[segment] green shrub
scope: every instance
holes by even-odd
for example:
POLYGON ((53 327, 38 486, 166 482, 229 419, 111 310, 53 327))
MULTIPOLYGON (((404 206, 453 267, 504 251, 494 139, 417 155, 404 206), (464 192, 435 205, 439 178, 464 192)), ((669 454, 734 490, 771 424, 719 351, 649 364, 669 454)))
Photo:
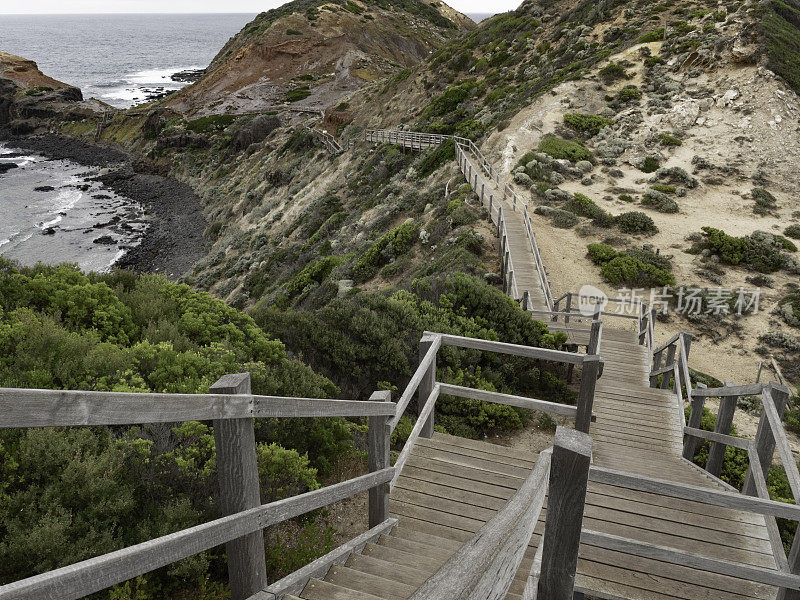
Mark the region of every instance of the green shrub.
POLYGON ((638 40, 639 43, 647 43, 660 41, 664 39, 664 35, 665 33, 664 28, 659 28, 641 36, 638 40))
POLYGON ((609 64, 599 70, 599 76, 604 83, 608 84, 621 79, 625 79, 628 77, 624 67, 611 61, 609 64))
POLYGON ((800 239, 800 225, 791 225, 786 227, 784 231, 784 235, 794 239, 800 239))
POLYGON ((789 294, 779 301, 778 306, 779 313, 789 325, 796 327, 800 327, 800 292, 797 291, 789 294))
POLYGON ((262 503, 268 503, 299 495, 319 488, 320 484, 317 480, 317 470, 311 466, 307 455, 301 455, 296 450, 284 448, 275 443, 262 443, 257 444, 256 451, 262 503))
POLYGON ((645 192, 642 198, 641 205, 655 208, 658 212, 667 213, 677 213, 679 209, 677 202, 662 192, 653 189, 645 192))
POLYGON ((285 97, 285 101, 292 103, 302 100, 310 96, 311 92, 308 86, 300 86, 302 87, 295 88, 286 92, 285 97))
POLYGON ((657 171, 660 165, 659 162, 656 158, 651 156, 646 156, 637 166, 642 172, 647 173, 651 173, 657 171))
POLYGON ((659 136, 662 144, 666 146, 681 146, 683 141, 679 138, 673 135, 665 133, 661 133, 659 136))
POLYGON ((642 212, 636 211, 632 211, 623 213, 616 217, 616 222, 620 229, 623 233, 632 234, 654 235, 659 231, 652 218, 648 215, 642 212))
POLYGON ((619 194, 619 199, 625 202, 632 203, 634 202, 634 198, 631 195, 627 194, 621 194, 620 196, 619 194))
POLYGON ((633 86, 626 86, 618 92, 616 97, 619 101, 623 103, 627 103, 633 101, 640 100, 642 96, 641 91, 637 87, 633 86))
POLYGON ((224 130, 237 118, 233 115, 210 115, 194 120, 190 121, 186 124, 186 128, 191 131, 201 134, 224 130))
POLYGON ((455 144, 453 139, 449 139, 434 149, 427 151, 421 158, 418 164, 417 171, 417 177, 422 178, 428 177, 443 165, 455 159, 455 144))
POLYGON ((753 188, 751 193, 755 203, 753 209, 753 213, 763 216, 773 214, 777 206, 777 199, 769 192, 762 188, 753 188))
POLYGON ((287 35, 293 36, 302 35, 302 32, 301 32, 297 30, 293 29, 289 28, 291 29, 287 29, 286 34, 287 35))
POLYGON ((749 236, 743 237, 730 236, 723 231, 712 227, 703 227, 703 240, 690 250, 696 253, 706 248, 719 257, 722 263, 733 265, 745 264, 760 273, 770 273, 778 271, 788 263, 783 251, 788 250, 793 251, 794 245, 788 246, 789 240, 767 232, 757 231, 749 236))
POLYGON ((576 225, 579 221, 577 217, 572 213, 564 210, 554 209, 551 214, 553 225, 559 228, 568 229, 576 225))
POLYGON ((555 136, 546 136, 539 142, 538 150, 556 159, 567 159, 573 162, 576 162, 584 160, 594 162, 594 156, 592 152, 577 142, 565 140, 555 136))
POLYGON ((331 271, 343 261, 342 257, 334 256, 329 256, 320 259, 305 266, 286 286, 286 292, 291 298, 300 294, 306 295, 310 287, 320 284, 330 275, 331 271))
POLYGON ((615 249, 607 245, 598 243, 587 244, 588 256, 595 264, 600 265, 604 264, 617 257, 618 253, 615 249))
POLYGON ((800 29, 797 25, 800 21, 800 2, 796 0, 771 0, 762 6, 763 14, 761 24, 765 42, 767 62, 769 68, 778 75, 783 78, 796 93, 800 93, 800 29))
POLYGON ((652 187, 653 190, 664 193, 669 193, 674 194, 676 191, 676 187, 672 185, 666 184, 654 184, 652 187))
POLYGON ((362 255, 353 266, 353 274, 356 281, 363 282, 373 278, 378 272, 380 267, 389 260, 387 256, 397 258, 409 250, 417 239, 420 226, 413 222, 408 222, 387 233, 376 241, 369 250, 362 255))
POLYGON ((599 213, 604 211, 591 199, 582 193, 575 193, 572 198, 565 203, 564 209, 577 215, 592 218, 594 217, 599 213))
POLYGON ((603 264, 601 268, 601 273, 608 282, 614 285, 625 285, 633 287, 641 287, 645 288, 669 286, 675 283, 673 275, 665 270, 659 269, 636 258, 622 254, 603 264))
POLYGON ((586 134, 590 137, 596 135, 599 131, 605 127, 613 125, 616 122, 612 119, 593 114, 566 113, 563 116, 564 123, 569 127, 581 133, 586 134))

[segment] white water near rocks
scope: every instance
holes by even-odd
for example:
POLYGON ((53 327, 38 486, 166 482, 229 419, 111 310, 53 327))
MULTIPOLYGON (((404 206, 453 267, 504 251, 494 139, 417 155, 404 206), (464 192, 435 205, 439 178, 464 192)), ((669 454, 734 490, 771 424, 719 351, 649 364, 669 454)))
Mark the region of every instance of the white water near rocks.
POLYGON ((99 174, 99 169, 79 165, 70 161, 51 160, 0 145, 0 165, 11 164, 18 165, 0 176, 0 254, 26 265, 42 262, 52 264, 65 262, 76 263, 85 271, 106 271, 130 248, 138 243, 146 226, 143 210, 137 203, 120 196, 89 179, 99 174))

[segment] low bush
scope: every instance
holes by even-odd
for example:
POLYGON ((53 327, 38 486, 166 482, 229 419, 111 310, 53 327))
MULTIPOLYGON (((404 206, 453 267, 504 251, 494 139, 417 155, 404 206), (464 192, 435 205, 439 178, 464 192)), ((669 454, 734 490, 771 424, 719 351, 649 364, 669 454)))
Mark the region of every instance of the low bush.
POLYGON ((567 211, 558 209, 554 209, 550 214, 554 226, 559 228, 568 229, 576 225, 579 221, 576 215, 567 211))
POLYGON ((199 134, 210 133, 223 130, 233 123, 236 118, 234 115, 211 115, 187 122, 186 128, 191 131, 199 134))
POLYGON ((637 163, 637 168, 645 173, 652 173, 658 170, 660 164, 657 158, 652 156, 647 156, 637 163))
POLYGON ((786 227, 784 231, 784 235, 791 238, 796 239, 800 239, 800 225, 791 225, 786 227))
POLYGON ((631 211, 623 213, 616 217, 616 222, 620 229, 624 233, 631 234, 654 235, 659 231, 652 218, 648 215, 639 211, 631 211))
POLYGON ((308 86, 300 86, 302 87, 295 88, 286 92, 285 97, 285 101, 292 103, 302 100, 310 96, 311 92, 308 86))
POLYGON ((659 269, 636 258, 622 254, 616 257, 601 266, 601 273, 608 282, 614 285, 623 285, 646 288, 674 285, 675 281, 673 275, 667 271, 659 269))
POLYGON ((592 243, 587 246, 588 256, 595 264, 600 265, 604 264, 615 258, 619 254, 616 250, 610 246, 599 243, 592 243))
POLYGON ((676 187, 672 185, 666 184, 654 184, 652 187, 653 190, 664 193, 674 194, 676 191, 676 187))
POLYGON ((382 265, 410 250, 418 237, 419 225, 413 222, 409 222, 398 227, 379 238, 357 261, 353 267, 353 276, 356 281, 363 282, 373 278, 378 272, 382 265))
POLYGON ((677 213, 679 209, 677 202, 662 192, 652 189, 644 193, 641 203, 644 206, 652 207, 659 212, 666 213, 677 213))
POLYGON ((664 28, 659 28, 641 36, 638 40, 639 43, 647 43, 661 41, 664 39, 665 32, 664 28))
POLYGON ((619 64, 611 62, 599 71, 599 76, 604 83, 609 84, 621 79, 625 79, 628 77, 624 68, 619 64))
POLYGON ((605 127, 613 125, 615 121, 609 118, 594 114, 565 113, 563 116, 564 123, 569 127, 574 130, 587 135, 590 137, 596 135, 599 131, 605 127))
POLYGON ((789 294, 779 301, 779 313, 788 324, 794 327, 800 327, 800 292, 797 291, 789 294))
POLYGON ((751 194, 754 200, 753 212, 758 215, 765 216, 773 214, 777 206, 777 200, 770 192, 762 188, 753 188, 751 194))
POLYGON ((660 137, 661 143, 666 146, 681 146, 683 141, 679 138, 673 135, 665 133, 661 133, 659 137, 660 137))
POLYGON ((540 142, 538 149, 553 158, 558 159, 566 159, 575 162, 584 160, 594 162, 594 157, 593 152, 577 142, 567 140, 551 135, 543 138, 540 142))
POLYGON ((434 149, 429 150, 421 157, 417 166, 417 176, 420 178, 428 177, 442 166, 455 159, 455 147, 454 140, 449 139, 434 149))
POLYGON ((723 231, 712 227, 702 227, 703 238, 690 249, 693 254, 706 250, 719 257, 721 262, 734 266, 743 264, 761 273, 773 273, 784 267, 790 267, 794 264, 790 256, 785 254, 785 251, 796 251, 797 247, 784 237, 761 231, 756 231, 751 235, 743 237, 730 236, 723 231))
POLYGON ((625 103, 640 100, 642 96, 641 91, 637 87, 633 86, 626 86, 618 92, 616 97, 620 102, 625 103))

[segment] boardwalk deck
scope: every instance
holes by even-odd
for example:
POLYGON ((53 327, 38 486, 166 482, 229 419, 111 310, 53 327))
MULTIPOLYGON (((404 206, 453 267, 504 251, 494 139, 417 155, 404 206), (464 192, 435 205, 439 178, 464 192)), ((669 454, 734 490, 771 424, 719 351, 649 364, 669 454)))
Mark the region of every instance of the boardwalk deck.
MULTIPOLYGON (((312 581, 300 597, 308 600, 327 599, 371 600, 407 598, 508 501, 535 463, 536 453, 437 433, 431 439, 419 439, 390 497, 390 511, 399 523, 397 528, 349 559, 344 567, 333 567, 323 583, 312 581)), ((609 370, 628 373, 625 379, 603 376, 597 384, 595 407, 597 418, 592 430, 595 465, 711 488, 724 489, 710 477, 681 459, 682 446, 676 396, 669 392, 648 387, 646 349, 636 343, 632 333, 612 332, 601 350, 609 370)), ((584 516, 584 528, 676 548, 694 554, 768 568, 776 568, 763 516, 599 483, 590 482, 584 516)), ((775 598, 776 588, 584 544, 580 550, 576 588, 595 598, 627 600, 734 600, 775 598)), ((544 528, 546 508, 535 530, 524 559, 506 598, 519 600, 544 528)))
MULTIPOLYGON (((429 439, 419 437, 390 496, 390 513, 399 520, 396 528, 348 559, 346 565, 333 567, 323 580, 311 580, 300 596, 306 600, 329 599, 367 600, 408 598, 490 519, 505 506, 533 467, 538 455, 523 450, 436 433, 429 439)), ((650 350, 638 344, 637 333, 606 323, 599 352, 606 365, 595 390, 594 409, 598 418, 591 428, 594 466, 724 491, 725 485, 683 459, 683 428, 678 397, 671 391, 649 386, 650 350)), ((624 487, 590 481, 584 511, 583 528, 684 551, 693 555, 769 569, 777 569, 764 516, 624 487)), ((575 588, 594 598, 621 600, 734 600, 775 598, 776 588, 747 580, 581 543, 575 588)), ((548 310, 525 225, 523 212, 504 196, 500 177, 490 183, 495 200, 502 204, 509 240, 508 247, 519 292, 529 291, 532 309, 548 310)), ((520 600, 544 529, 546 504, 506 598, 520 600)))

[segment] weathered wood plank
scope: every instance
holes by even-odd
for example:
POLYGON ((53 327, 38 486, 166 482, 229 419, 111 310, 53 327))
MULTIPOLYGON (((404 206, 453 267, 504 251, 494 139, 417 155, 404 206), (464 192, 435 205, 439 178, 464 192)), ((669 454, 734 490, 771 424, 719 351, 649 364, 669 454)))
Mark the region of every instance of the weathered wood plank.
POLYGON ((423 410, 419 415, 417 420, 406 442, 395 463, 395 475, 389 487, 393 488, 412 450, 426 423, 428 416, 432 414, 435 406, 436 401, 440 393, 441 385, 437 383, 433 388, 424 406, 423 410))
POLYGON ((740 563, 717 559, 713 559, 676 550, 672 548, 624 538, 610 534, 588 530, 584 530, 581 535, 583 541, 596 546, 645 557, 673 564, 680 565, 769 585, 781 586, 793 589, 800 589, 800 576, 781 572, 776 570, 744 565, 740 563))
POLYGON ((520 345, 445 334, 442 334, 442 343, 448 345, 530 358, 534 358, 569 364, 581 364, 585 355, 574 353, 520 345))
POLYGON ((576 407, 552 402, 512 395, 449 384, 441 383, 441 393, 463 398, 467 398, 533 410, 547 413, 575 418, 577 411, 576 407))
MULTIPOLYGON (((390 445, 391 431, 387 416, 374 416, 369 418, 368 447, 368 467, 370 472, 376 472, 390 467, 390 445)), ((369 527, 373 528, 386 521, 389 513, 389 499, 390 487, 387 483, 370 488, 368 495, 368 519, 369 527)), ((391 391, 375 391, 370 398, 373 401, 390 403, 391 398, 391 391)))
POLYGON ((556 432, 551 465, 549 497, 543 544, 543 554, 540 579, 538 585, 538 597, 549 600, 572 600, 573 596, 588 476, 591 461, 592 441, 588 434, 559 427, 556 432))
MULTIPOLYGON (((213 424, 217 464, 219 491, 218 501, 222 514, 226 516, 238 514, 261 505, 260 492, 253 417, 237 419, 215 420, 213 424)), ((263 531, 257 530, 227 542, 226 553, 232 600, 244 600, 264 587, 267 582, 263 531)), ((211 388, 211 393, 238 395, 249 395, 251 391, 251 373, 224 375, 211 388)))
POLYGON ((593 466, 590 471, 589 477, 591 481, 674 497, 719 506, 795 520, 800 520, 800 506, 793 505, 722 491, 660 479, 631 474, 616 470, 593 466))
POLYGON ((222 394, 173 394, 48 390, 1 388, 0 393, 0 411, 3 415, 3 428, 106 425, 116 425, 257 417, 300 417, 393 415, 394 407, 379 403, 355 401, 242 395, 234 397, 222 394))
POLYGON ((280 580, 268 586, 263 590, 252 596, 249 600, 278 600, 282 594, 300 594, 310 579, 315 578, 324 578, 330 567, 335 564, 344 564, 353 553, 360 552, 366 544, 373 541, 396 526, 397 519, 389 519, 356 537, 280 580))
POLYGON ((430 332, 424 332, 423 340, 426 336, 435 336, 426 353, 397 403, 396 409, 396 413, 389 423, 392 431, 394 430, 422 381, 428 373, 430 367, 435 360, 436 355, 442 343, 442 336, 438 334, 434 334, 430 332))

